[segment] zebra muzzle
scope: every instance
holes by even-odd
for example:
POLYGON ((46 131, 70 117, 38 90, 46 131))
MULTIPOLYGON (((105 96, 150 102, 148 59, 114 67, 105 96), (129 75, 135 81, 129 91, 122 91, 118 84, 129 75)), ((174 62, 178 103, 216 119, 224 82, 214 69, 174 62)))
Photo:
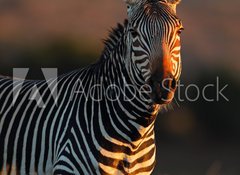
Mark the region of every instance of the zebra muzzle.
POLYGON ((177 87, 177 80, 176 82, 175 78, 166 78, 160 81, 156 80, 151 81, 150 86, 151 84, 152 89, 152 93, 151 95, 154 102, 158 104, 167 104, 171 102, 174 97, 175 92, 177 87))

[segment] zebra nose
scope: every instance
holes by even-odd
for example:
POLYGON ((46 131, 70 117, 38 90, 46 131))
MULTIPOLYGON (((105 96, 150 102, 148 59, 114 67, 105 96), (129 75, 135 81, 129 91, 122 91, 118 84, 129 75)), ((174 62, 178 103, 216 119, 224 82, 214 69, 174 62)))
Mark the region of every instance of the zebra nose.
POLYGON ((169 90, 176 90, 177 86, 177 82, 175 78, 168 78, 164 80, 163 79, 163 84, 164 88, 167 88, 169 90))

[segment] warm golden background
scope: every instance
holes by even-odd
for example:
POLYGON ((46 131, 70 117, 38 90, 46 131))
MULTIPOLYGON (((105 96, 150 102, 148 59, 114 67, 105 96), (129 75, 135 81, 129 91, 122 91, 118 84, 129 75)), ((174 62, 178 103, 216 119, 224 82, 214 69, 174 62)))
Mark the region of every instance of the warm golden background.
MULTIPOLYGON (((218 75, 222 86, 229 83, 229 86, 223 93, 230 99, 229 103, 222 99, 218 102, 206 102, 201 98, 195 102, 179 102, 179 107, 175 104, 175 110, 159 116, 156 125, 156 141, 158 145, 157 164, 154 175, 240 175, 240 169, 240 83, 239 79, 240 71, 240 58, 239 54, 240 48, 240 0, 225 0, 197 0, 191 1, 183 0, 177 11, 184 23, 185 30, 182 36, 182 45, 183 67, 182 81, 186 86, 193 82, 202 88, 208 83, 215 83, 218 75)), ((126 10, 122 0, 39 0, 0 0, 0 74, 12 75, 12 68, 23 67, 29 67, 33 68, 28 78, 41 78, 40 67, 58 67, 62 73, 78 68, 95 61, 100 54, 103 47, 102 39, 106 38, 109 30, 126 17, 126 10)), ((216 91, 212 89, 206 92, 211 97, 216 96, 216 91)), ((193 98, 197 94, 193 89, 190 93, 193 98)))

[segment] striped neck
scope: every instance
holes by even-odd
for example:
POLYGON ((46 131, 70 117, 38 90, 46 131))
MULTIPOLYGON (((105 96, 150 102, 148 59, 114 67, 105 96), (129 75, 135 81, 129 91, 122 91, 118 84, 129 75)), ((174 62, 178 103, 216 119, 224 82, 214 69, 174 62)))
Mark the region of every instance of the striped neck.
MULTIPOLYGON (((118 24, 117 28, 113 30, 110 34, 109 38, 105 42, 105 47, 100 59, 94 68, 100 78, 96 78, 99 81, 96 83, 101 83, 106 89, 111 86, 117 87, 122 92, 118 100, 122 104, 127 108, 127 111, 131 111, 128 116, 122 112, 126 116, 126 120, 134 120, 142 126, 146 127, 154 122, 160 108, 160 106, 154 104, 149 94, 141 93, 146 90, 145 83, 139 72, 136 72, 133 64, 129 63, 130 58, 128 56, 127 52, 129 45, 127 41, 128 27, 128 22, 126 19, 123 25, 118 24), (133 118, 129 118, 130 114, 133 118), (100 77, 102 76, 102 80, 100 77)), ((105 94, 102 96, 109 96, 109 94, 105 94)), ((112 93, 116 95, 117 91, 112 93)))

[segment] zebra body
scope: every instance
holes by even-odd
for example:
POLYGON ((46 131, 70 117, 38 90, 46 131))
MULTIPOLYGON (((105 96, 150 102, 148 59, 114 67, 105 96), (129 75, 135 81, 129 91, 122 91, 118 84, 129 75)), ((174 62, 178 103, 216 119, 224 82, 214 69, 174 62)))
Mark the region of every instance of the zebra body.
MULTIPOLYGON (((4 79, 0 80, 1 104, 1 138, 1 145, 5 146, 0 148, 0 153, 4 155, 1 161, 4 165, 3 173, 10 168, 13 174, 21 172, 21 174, 52 174, 55 169, 61 174, 65 174, 70 171, 73 174, 118 174, 121 172, 116 169, 111 167, 120 167, 127 173, 132 173, 140 167, 145 160, 154 162, 155 147, 154 142, 153 124, 156 116, 156 109, 150 108, 150 104, 142 104, 136 107, 133 101, 123 104, 118 100, 114 101, 110 100, 104 95, 101 101, 93 100, 78 92, 85 88, 93 86, 96 84, 101 84, 103 88, 108 86, 110 83, 120 87, 128 81, 123 74, 118 73, 123 70, 112 68, 108 69, 103 66, 107 65, 112 64, 110 60, 106 60, 110 64, 100 63, 103 67, 96 65, 90 67, 79 71, 76 71, 52 81, 58 81, 58 104, 54 105, 54 100, 51 96, 50 91, 47 87, 47 83, 42 81, 38 82, 33 81, 25 82, 17 99, 14 106, 12 97, 13 81, 4 79), (44 107, 38 106, 36 101, 30 99, 33 86, 37 85, 43 100, 47 104, 44 107), (111 73, 114 78, 108 77, 104 71, 112 69, 111 73), (105 76, 103 80, 97 76, 105 76), (149 157, 144 155, 150 151, 149 157), (12 160, 7 161, 11 155, 12 160), (8 163, 13 165, 10 167, 7 166, 8 163), (140 124, 145 123, 146 127, 140 124)), ((100 93, 97 88, 94 93, 95 97, 100 93)), ((152 169, 152 166, 145 168, 152 169)), ((124 94, 120 94, 122 99, 124 94)))
MULTIPOLYGON (((163 102, 157 101, 157 96, 150 91, 148 87, 153 87, 153 91, 159 92, 154 79, 150 80, 154 70, 154 65, 147 69, 150 63, 160 63, 151 60, 146 62, 140 60, 140 56, 145 59, 139 48, 140 46, 132 29, 134 21, 132 18, 123 25, 118 25, 106 42, 106 47, 99 61, 85 68, 46 81, 16 80, 0 77, 0 174, 85 174, 149 174, 153 171, 155 160, 154 122, 163 102), (57 90, 57 99, 53 98, 51 89, 57 90), (13 93, 15 89, 19 90, 16 98, 13 93)), ((167 1, 152 1, 127 1, 129 13, 134 14, 132 9, 139 7, 146 14, 160 6, 162 15, 169 15, 170 6, 167 1)), ((177 55, 178 37, 174 37, 177 41, 173 42, 173 52, 177 55)), ((174 76, 177 80, 180 69, 178 65, 174 76)), ((175 25, 179 21, 172 17, 171 25, 175 25)), ((156 74, 167 72, 163 70, 157 69, 156 74)), ((134 17, 136 22, 138 16, 141 20, 141 13, 134 17)), ((175 91, 172 81, 170 90, 175 91)), ((160 37, 158 33, 154 33, 154 37, 160 37)), ((144 48, 151 52, 151 48, 144 48)))

